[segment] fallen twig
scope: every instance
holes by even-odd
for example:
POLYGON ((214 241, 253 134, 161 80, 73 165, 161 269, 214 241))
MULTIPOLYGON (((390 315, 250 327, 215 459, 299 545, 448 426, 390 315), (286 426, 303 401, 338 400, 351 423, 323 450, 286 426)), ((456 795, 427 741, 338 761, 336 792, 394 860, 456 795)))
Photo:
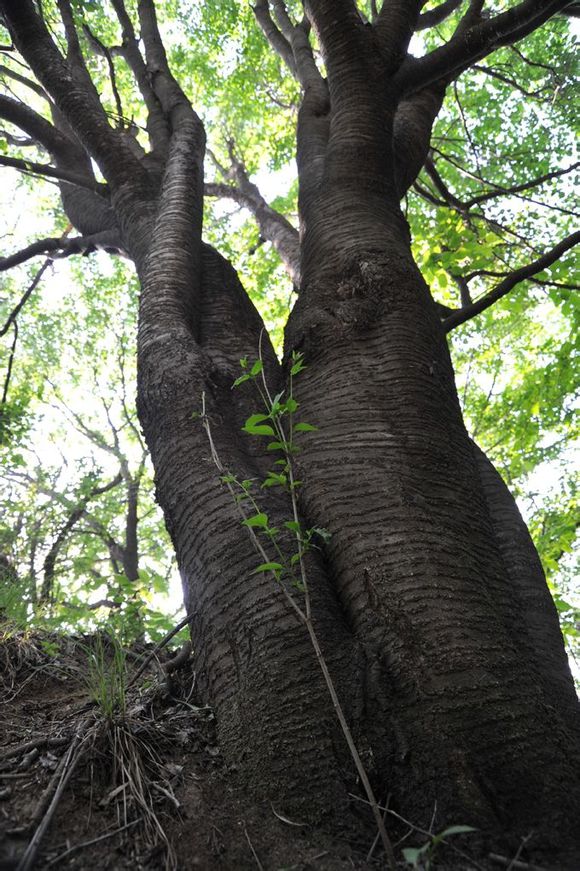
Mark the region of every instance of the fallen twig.
POLYGON ((59 865, 64 859, 81 850, 121 833, 131 827, 142 821, 141 817, 118 828, 90 840, 74 845, 53 859, 45 866, 47 869, 59 865))
POLYGON ((79 749, 86 737, 87 730, 92 721, 93 717, 87 717, 81 723, 66 753, 62 758, 55 772, 36 809, 33 820, 41 818, 31 840, 21 858, 16 871, 28 871, 33 867, 40 844, 49 826, 66 786, 82 755, 79 749))
POLYGON ((14 757, 26 754, 32 750, 56 747, 62 746, 66 744, 70 741, 70 737, 52 737, 43 736, 15 746, 7 748, 4 752, 0 753, 0 762, 10 759, 14 757))
POLYGON ((243 828, 246 839, 251 851, 259 871, 264 871, 263 866, 257 854, 249 836, 245 823, 244 822, 243 828))
POLYGON ((489 859, 508 868, 521 869, 524 871, 547 871, 543 868, 534 864, 530 864, 517 859, 510 860, 509 858, 493 853, 489 853, 489 859))

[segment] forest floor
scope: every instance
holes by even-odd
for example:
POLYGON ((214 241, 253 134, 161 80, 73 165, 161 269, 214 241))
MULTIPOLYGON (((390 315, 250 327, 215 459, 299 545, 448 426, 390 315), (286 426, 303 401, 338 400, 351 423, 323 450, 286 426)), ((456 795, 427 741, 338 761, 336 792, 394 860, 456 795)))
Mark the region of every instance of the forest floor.
POLYGON ((253 869, 264 871, 368 869, 386 867, 377 855, 366 861, 370 843, 342 842, 318 832, 315 837, 299 821, 289 820, 270 803, 249 803, 223 762, 215 741, 213 712, 198 703, 191 659, 180 662, 174 651, 163 650, 150 657, 147 668, 131 683, 154 647, 145 644, 127 653, 100 636, 64 636, 47 633, 23 633, 2 623, 0 635, 0 871, 36 869, 162 869, 253 869))

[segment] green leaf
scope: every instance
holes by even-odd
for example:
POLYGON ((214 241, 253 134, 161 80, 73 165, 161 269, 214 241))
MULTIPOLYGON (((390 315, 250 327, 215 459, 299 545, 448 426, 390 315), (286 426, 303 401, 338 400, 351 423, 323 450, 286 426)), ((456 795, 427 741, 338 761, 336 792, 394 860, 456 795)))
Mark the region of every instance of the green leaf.
POLYGON ((263 362, 259 359, 254 362, 254 363, 250 371, 250 376, 255 377, 263 371, 263 362))
POLYGON ((292 414, 296 411, 298 407, 298 403, 293 397, 289 397, 285 403, 285 407, 288 412, 292 414))
POLYGON ((245 422, 245 427, 252 426, 256 424, 260 423, 265 420, 268 420, 270 416, 267 414, 263 414, 257 413, 259 414, 254 414, 249 417, 245 422))
POLYGON ((304 432, 317 431, 319 427, 303 422, 302 423, 298 423, 294 425, 294 430, 298 432, 304 432))
POLYGON ((284 450, 286 449, 286 445, 282 442, 279 441, 269 442, 266 449, 269 451, 278 450, 284 450))
POLYGON ((272 487, 277 485, 280 486, 285 486, 287 482, 287 478, 285 474, 281 474, 273 472, 270 472, 267 477, 262 484, 262 488, 272 487))
POLYGON ((300 532, 301 530, 301 524, 296 521, 286 521, 284 524, 285 527, 290 530, 296 532, 300 532))
POLYGON ((271 571, 276 572, 280 572, 284 569, 281 563, 275 562, 267 562, 261 564, 255 569, 253 573, 259 573, 271 571))
POLYGON ((245 432, 252 435, 265 436, 274 436, 276 435, 275 431, 271 425, 263 424, 255 424, 249 426, 247 422, 242 429, 245 432))
POLYGON ((250 375, 248 374, 244 374, 236 379, 233 383, 232 385, 232 389, 238 386, 244 382, 249 380, 250 379, 250 375))
POLYGON ((303 354, 300 352, 293 352, 292 357, 293 364, 290 371, 292 376, 298 374, 306 368, 303 362, 303 354))
POLYGON ((441 839, 447 836, 457 834, 468 833, 477 831, 477 829, 471 826, 467 825, 453 825, 440 832, 438 836, 441 839))
POLYGON ((248 527, 253 528, 255 527, 260 528, 267 528, 268 524, 268 515, 264 513, 259 513, 251 517, 245 519, 242 523, 248 527))
POLYGON ((402 851, 405 861, 413 867, 418 867, 418 864, 422 857, 427 851, 430 845, 426 844, 419 848, 412 847, 404 848, 402 851))

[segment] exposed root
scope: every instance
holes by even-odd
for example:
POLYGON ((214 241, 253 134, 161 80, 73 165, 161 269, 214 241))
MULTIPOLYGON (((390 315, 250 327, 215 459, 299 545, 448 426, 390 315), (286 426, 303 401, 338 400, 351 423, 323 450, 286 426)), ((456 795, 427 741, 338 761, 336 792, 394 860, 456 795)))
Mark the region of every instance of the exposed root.
POLYGON ((34 865, 41 842, 48 828, 68 782, 83 755, 83 746, 95 725, 92 717, 87 717, 80 723, 75 736, 61 760, 54 774, 37 807, 32 823, 33 826, 39 820, 32 838, 23 854, 17 867, 17 871, 29 871, 34 865))

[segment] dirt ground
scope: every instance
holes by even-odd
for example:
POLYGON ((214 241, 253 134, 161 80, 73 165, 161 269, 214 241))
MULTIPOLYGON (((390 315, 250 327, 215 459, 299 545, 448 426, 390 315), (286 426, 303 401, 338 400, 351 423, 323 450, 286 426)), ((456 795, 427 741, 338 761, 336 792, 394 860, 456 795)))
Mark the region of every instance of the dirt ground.
POLYGON ((267 871, 385 868, 379 856, 365 860, 371 843, 341 842, 286 818, 273 805, 251 803, 235 785, 215 743, 213 711, 198 704, 190 659, 174 670, 174 651, 161 650, 129 689, 125 688, 153 648, 145 645, 127 655, 101 638, 28 634, 4 630, 0 652, 0 869, 92 869, 255 869, 267 871))

